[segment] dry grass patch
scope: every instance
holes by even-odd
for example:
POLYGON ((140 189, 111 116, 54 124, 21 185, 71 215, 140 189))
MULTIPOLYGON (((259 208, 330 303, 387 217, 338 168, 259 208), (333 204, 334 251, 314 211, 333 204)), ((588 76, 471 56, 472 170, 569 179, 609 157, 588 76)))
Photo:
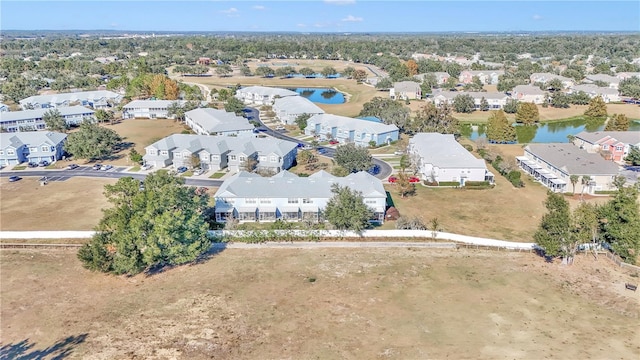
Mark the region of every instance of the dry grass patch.
POLYGON ((351 249, 261 250, 226 250, 198 266, 184 266, 153 276, 118 277, 91 273, 81 267, 73 251, 1 251, 2 291, 1 315, 2 345, 15 344, 27 339, 35 345, 32 350, 43 349, 67 337, 86 334, 86 339, 72 350, 72 357, 104 359, 164 359, 168 358, 209 359, 271 359, 275 358, 368 359, 382 358, 403 359, 441 358, 478 359, 513 358, 639 358, 640 344, 637 332, 639 300, 622 285, 632 278, 604 258, 597 261, 580 255, 572 268, 546 263, 534 254, 520 253, 398 249, 351 249))
POLYGON ((0 229, 5 231, 50 230, 91 230, 99 221, 102 217, 101 209, 110 206, 103 194, 104 184, 115 184, 116 179, 91 178, 74 177, 64 182, 53 181, 41 187, 37 177, 26 177, 19 181, 12 183, 3 178, 0 184, 0 229))

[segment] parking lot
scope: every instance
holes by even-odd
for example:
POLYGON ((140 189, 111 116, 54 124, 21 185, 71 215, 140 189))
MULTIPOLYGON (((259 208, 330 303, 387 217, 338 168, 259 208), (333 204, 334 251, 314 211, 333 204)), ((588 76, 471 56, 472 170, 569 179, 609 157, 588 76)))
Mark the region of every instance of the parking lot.
MULTIPOLYGON (((65 169, 64 172, 71 172, 75 173, 82 172, 90 172, 115 173, 119 173, 124 171, 128 168, 124 167, 114 167, 108 170, 95 170, 90 166, 80 166, 74 169, 65 169)), ((69 180, 73 176, 56 175, 54 176, 46 176, 46 182, 60 182, 69 180)), ((55 173, 59 174, 60 170, 55 173)), ((73 175, 78 175, 77 173, 73 175)))

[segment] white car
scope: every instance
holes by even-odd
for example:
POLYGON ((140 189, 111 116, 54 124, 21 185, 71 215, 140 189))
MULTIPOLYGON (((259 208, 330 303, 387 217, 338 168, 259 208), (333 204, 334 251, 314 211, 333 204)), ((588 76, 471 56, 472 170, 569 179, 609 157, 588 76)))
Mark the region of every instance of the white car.
POLYGON ((198 176, 198 175, 202 175, 204 172, 204 170, 200 168, 193 170, 193 175, 198 176))
POLYGON ((101 170, 103 171, 107 171, 113 168, 113 166, 111 165, 102 165, 101 170))

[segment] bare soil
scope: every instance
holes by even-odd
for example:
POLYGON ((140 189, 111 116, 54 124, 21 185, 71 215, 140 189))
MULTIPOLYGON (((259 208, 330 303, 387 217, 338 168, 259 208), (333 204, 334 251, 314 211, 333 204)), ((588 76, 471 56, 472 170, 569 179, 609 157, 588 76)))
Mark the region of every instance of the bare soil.
POLYGON ((640 357, 639 294, 624 289, 624 282, 638 280, 606 259, 580 255, 572 267, 546 262, 535 254, 464 250, 372 249, 260 250, 226 250, 200 265, 179 267, 151 276, 119 277, 93 273, 82 268, 73 251, 0 250, 2 347, 22 356, 42 351, 55 356, 54 346, 65 350, 69 358, 104 359, 381 359, 453 358, 457 359, 542 358, 609 358, 632 359, 640 357))

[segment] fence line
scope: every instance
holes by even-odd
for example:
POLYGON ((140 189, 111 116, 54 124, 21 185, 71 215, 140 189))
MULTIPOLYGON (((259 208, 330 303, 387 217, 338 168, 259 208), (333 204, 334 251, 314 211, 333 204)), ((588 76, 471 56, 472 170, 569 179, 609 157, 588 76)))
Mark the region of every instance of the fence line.
POLYGON ((633 265, 625 262, 617 255, 609 251, 604 251, 606 252, 598 252, 598 254, 603 254, 617 265, 623 268, 628 268, 632 269, 636 271, 640 271, 640 266, 633 265))

